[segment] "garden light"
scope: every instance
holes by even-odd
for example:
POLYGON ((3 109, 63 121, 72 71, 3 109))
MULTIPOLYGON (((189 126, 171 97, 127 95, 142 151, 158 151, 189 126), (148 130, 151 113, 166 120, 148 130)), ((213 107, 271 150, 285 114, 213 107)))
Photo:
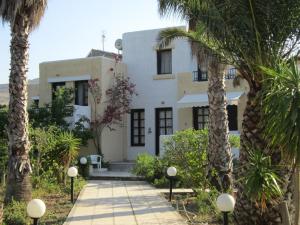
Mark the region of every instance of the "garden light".
POLYGON ((27 206, 27 213, 29 217, 33 219, 33 224, 36 225, 38 224, 38 220, 44 215, 46 211, 46 207, 43 201, 39 199, 34 199, 30 201, 27 206))
POLYGON ((228 225, 228 213, 233 211, 234 209, 235 204, 235 200, 233 196, 229 194, 225 193, 223 193, 218 197, 216 202, 217 206, 217 207, 223 214, 224 221, 224 225, 228 225))
POLYGON ((74 176, 75 178, 78 174, 78 171, 76 167, 70 167, 68 170, 67 175, 68 173, 68 175, 71 179, 71 202, 74 203, 74 176))
POLYGON ((174 177, 175 177, 177 173, 177 169, 174 167, 169 167, 167 170, 167 174, 170 181, 170 186, 169 201, 173 200, 172 199, 172 190, 174 177))
POLYGON ((87 158, 85 157, 81 157, 80 160, 80 164, 82 165, 86 165, 87 163, 87 158))

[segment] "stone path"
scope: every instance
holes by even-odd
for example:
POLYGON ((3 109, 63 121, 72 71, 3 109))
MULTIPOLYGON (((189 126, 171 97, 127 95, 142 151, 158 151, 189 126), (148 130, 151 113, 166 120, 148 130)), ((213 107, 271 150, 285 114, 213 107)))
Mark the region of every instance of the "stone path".
POLYGON ((100 172, 94 171, 89 175, 95 179, 101 178, 103 181, 103 179, 110 180, 114 178, 118 178, 123 179, 121 178, 129 179, 133 179, 138 180, 140 177, 140 181, 142 177, 141 176, 137 176, 128 171, 129 172, 123 171, 106 171, 100 172))
POLYGON ((141 181, 109 181, 100 180, 96 181, 90 181, 81 192, 64 225, 184 225, 188 224, 184 220, 160 194, 158 190, 145 182, 141 181))

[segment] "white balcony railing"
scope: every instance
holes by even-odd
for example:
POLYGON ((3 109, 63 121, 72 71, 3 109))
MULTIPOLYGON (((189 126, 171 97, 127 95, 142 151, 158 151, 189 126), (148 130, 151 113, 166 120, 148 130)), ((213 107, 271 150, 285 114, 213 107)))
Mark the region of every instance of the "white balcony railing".
MULTIPOLYGON (((203 71, 197 70, 199 71, 193 71, 193 81, 196 82, 208 81, 208 75, 207 71, 203 71)), ((229 70, 228 68, 225 74, 225 79, 234 79, 236 76, 237 72, 236 68, 230 68, 229 70)))

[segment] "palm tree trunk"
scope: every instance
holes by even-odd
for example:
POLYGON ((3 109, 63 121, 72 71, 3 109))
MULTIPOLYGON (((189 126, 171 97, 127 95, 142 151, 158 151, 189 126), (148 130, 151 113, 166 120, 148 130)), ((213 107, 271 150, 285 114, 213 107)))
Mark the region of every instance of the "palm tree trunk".
MULTIPOLYGON (((261 109, 260 99, 257 97, 260 93, 261 87, 252 88, 248 94, 248 99, 243 117, 243 130, 241 136, 240 163, 242 165, 247 165, 248 159, 247 149, 251 148, 263 151, 267 154, 270 154, 270 149, 267 148, 267 143, 263 138, 263 130, 260 126, 261 116, 261 109)), ((280 210, 280 202, 270 202, 268 203, 265 211, 263 211, 259 205, 249 199, 244 193, 244 183, 237 182, 238 191, 237 196, 237 200, 235 210, 235 219, 238 225, 280 225, 282 222, 282 218, 280 210)), ((285 164, 279 172, 282 180, 283 181, 281 187, 284 195, 282 200, 287 202, 287 204, 291 218, 294 217, 295 210, 292 193, 293 189, 293 168, 289 165, 285 164)), ((282 162, 280 151, 273 149, 271 156, 272 162, 275 166, 282 162)), ((239 178, 244 177, 245 173, 246 167, 241 167, 237 172, 239 178)))
POLYGON ((300 225, 300 170, 299 165, 297 165, 294 176, 294 202, 299 204, 295 204, 295 217, 294 224, 296 225, 300 225))
POLYGON ((11 68, 9 82, 9 89, 10 99, 9 103, 8 124, 9 152, 8 175, 6 194, 5 200, 8 202, 13 198, 16 200, 22 200, 27 201, 31 199, 31 185, 30 178, 31 168, 29 156, 30 145, 28 135, 28 125, 27 102, 27 73, 29 46, 28 40, 29 32, 29 26, 28 17, 21 13, 17 17, 14 24, 11 28, 11 44, 10 48, 11 54, 11 68))
POLYGON ((2 224, 3 220, 3 207, 4 209, 3 204, 2 202, 0 205, 0 224, 2 224))
POLYGON ((208 159, 209 163, 208 176, 214 186, 220 191, 225 192, 232 188, 232 158, 231 149, 229 141, 229 137, 228 118, 226 106, 225 93, 225 67, 218 63, 213 63, 210 66, 208 80, 208 89, 209 111, 209 129, 208 152, 208 159))

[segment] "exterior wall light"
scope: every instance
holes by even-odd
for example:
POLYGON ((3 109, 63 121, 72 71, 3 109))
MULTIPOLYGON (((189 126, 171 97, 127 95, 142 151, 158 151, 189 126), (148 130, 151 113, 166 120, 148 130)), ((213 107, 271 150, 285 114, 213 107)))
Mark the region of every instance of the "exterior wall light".
POLYGON ((74 203, 74 178, 78 175, 78 171, 76 167, 70 167, 68 170, 67 175, 68 173, 68 175, 71 179, 71 202, 74 203))
POLYGON ((44 202, 42 200, 38 199, 34 199, 30 201, 27 206, 27 213, 29 217, 33 219, 33 224, 36 225, 38 224, 38 220, 44 215, 46 211, 46 207, 44 202))
POLYGON ((218 197, 216 202, 217 206, 217 207, 223 214, 224 221, 224 225, 228 225, 228 213, 233 211, 234 209, 235 204, 235 200, 233 196, 229 194, 225 193, 223 193, 218 197))
POLYGON ((170 182, 170 187, 169 198, 170 203, 172 199, 172 195, 173 183, 174 179, 177 173, 177 169, 174 167, 169 167, 167 170, 167 176, 170 182))

